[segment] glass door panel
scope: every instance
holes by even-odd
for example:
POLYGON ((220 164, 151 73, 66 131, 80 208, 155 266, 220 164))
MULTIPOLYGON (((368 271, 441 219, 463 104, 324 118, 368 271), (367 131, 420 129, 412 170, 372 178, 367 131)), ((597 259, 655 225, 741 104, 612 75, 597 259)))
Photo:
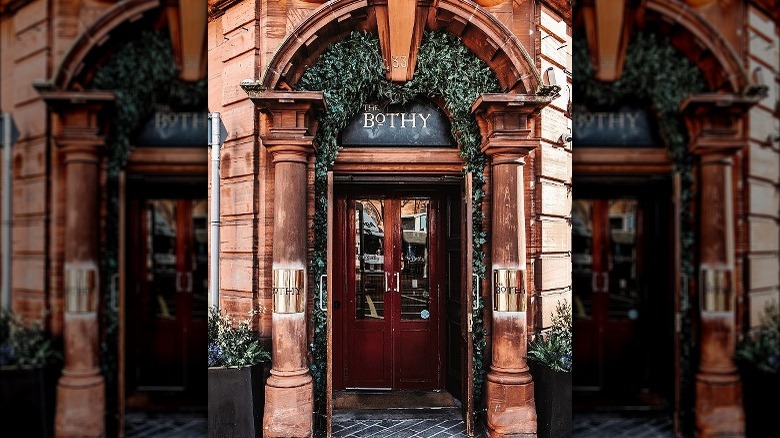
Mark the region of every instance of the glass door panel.
POLYGON ((385 290, 388 279, 385 270, 384 239, 384 200, 356 200, 355 206, 355 319, 385 319, 385 290))
POLYGON ((609 300, 608 319, 613 320, 635 320, 638 316, 637 260, 637 246, 636 242, 637 224, 637 199, 620 199, 609 201, 609 284, 609 300))
POLYGON ((401 270, 400 274, 401 306, 401 320, 426 320, 430 318, 429 260, 428 212, 430 201, 426 199, 401 200, 401 270))

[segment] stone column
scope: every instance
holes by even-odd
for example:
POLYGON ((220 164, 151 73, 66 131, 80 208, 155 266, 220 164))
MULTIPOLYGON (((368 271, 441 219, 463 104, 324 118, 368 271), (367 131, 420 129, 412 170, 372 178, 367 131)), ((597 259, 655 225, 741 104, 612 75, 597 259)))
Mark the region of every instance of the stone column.
POLYGON ((103 103, 113 100, 113 94, 101 92, 94 93, 61 92, 53 94, 43 93, 46 101, 58 114, 55 125, 55 139, 66 174, 66 190, 63 281, 64 321, 64 368, 57 387, 55 435, 59 437, 105 437, 105 383, 100 368, 98 348, 99 327, 98 314, 99 299, 100 219, 99 195, 101 154, 104 148, 104 138, 101 134, 99 115, 103 108, 103 103))
POLYGON ((492 205, 491 268, 493 312, 492 321, 492 359, 486 382, 487 424, 491 437, 536 437, 537 424, 532 377, 525 359, 527 350, 527 290, 524 198, 525 194, 523 172, 524 160, 528 153, 539 146, 539 139, 534 137, 534 115, 551 100, 546 97, 504 94, 483 94, 472 107, 478 118, 483 139, 482 150, 489 156, 492 176, 492 205))
POLYGON ((265 437, 311 437, 313 432, 313 384, 307 360, 306 270, 307 264, 307 195, 313 188, 307 184, 307 162, 314 151, 313 136, 315 130, 310 112, 325 102, 322 93, 304 92, 266 92, 254 93, 248 92, 263 114, 261 138, 272 158, 274 169, 274 223, 272 256, 273 264, 272 364, 271 375, 266 384, 263 429, 265 437))
POLYGON ((701 438, 720 436, 744 436, 744 418, 740 377, 734 361, 735 345, 735 304, 736 284, 735 280, 734 216, 732 178, 732 156, 745 146, 743 117, 755 100, 733 95, 696 95, 688 98, 682 105, 690 136, 690 149, 699 159, 699 177, 700 207, 698 216, 700 249, 699 294, 701 324, 699 369, 696 375, 696 427, 701 438))

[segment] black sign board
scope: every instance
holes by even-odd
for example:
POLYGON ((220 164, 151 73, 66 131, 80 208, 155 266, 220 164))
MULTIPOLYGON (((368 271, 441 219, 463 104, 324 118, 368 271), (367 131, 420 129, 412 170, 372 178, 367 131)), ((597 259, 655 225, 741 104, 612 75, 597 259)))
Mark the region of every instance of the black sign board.
POLYGON ((655 122, 645 109, 622 107, 616 111, 604 112, 592 112, 584 108, 575 107, 573 117, 573 140, 574 146, 635 146, 651 147, 664 145, 657 136, 657 127, 655 122))
POLYGON ((208 141, 208 112, 176 112, 158 111, 146 123, 136 140, 136 144, 140 146, 183 146, 206 145, 208 141))
POLYGON ((365 104, 358 113, 349 123, 342 133, 341 144, 345 146, 409 146, 448 147, 455 146, 451 136, 449 120, 439 108, 432 103, 422 102, 414 102, 405 106, 395 105, 384 106, 376 103, 365 104))

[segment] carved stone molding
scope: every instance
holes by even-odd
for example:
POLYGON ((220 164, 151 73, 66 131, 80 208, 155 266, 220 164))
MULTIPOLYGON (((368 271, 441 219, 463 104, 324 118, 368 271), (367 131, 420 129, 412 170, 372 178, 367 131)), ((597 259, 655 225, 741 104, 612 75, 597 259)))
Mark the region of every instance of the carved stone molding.
POLYGON ((526 154, 538 146, 540 140, 532 135, 536 132, 536 121, 535 116, 547 105, 551 102, 552 98, 547 96, 511 94, 499 94, 487 93, 481 95, 472 106, 472 111, 475 115, 483 138, 482 150, 489 155, 510 155, 517 158, 526 154))
MULTIPOLYGON (((475 3, 452 0, 416 0, 414 20, 424 19, 423 23, 413 28, 413 39, 409 49, 414 49, 416 32, 424 29, 445 31, 460 38, 468 48, 491 67, 504 90, 534 95, 542 84, 541 76, 529 51, 512 32, 494 16, 475 3)), ((328 45, 355 30, 366 30, 379 34, 381 41, 390 41, 381 36, 383 31, 381 12, 390 3, 386 0, 344 0, 323 4, 301 23, 296 28, 282 43, 271 59, 260 80, 262 87, 271 90, 289 90, 328 45)), ((383 54, 388 53, 389 48, 382 47, 383 54)), ((392 58, 387 61, 392 65, 392 58)))
POLYGON ((690 149, 693 153, 701 155, 713 153, 724 154, 731 154, 745 147, 747 139, 747 123, 746 116, 750 108, 761 100, 761 95, 750 96, 716 93, 705 93, 690 96, 683 101, 681 108, 690 138, 690 149))

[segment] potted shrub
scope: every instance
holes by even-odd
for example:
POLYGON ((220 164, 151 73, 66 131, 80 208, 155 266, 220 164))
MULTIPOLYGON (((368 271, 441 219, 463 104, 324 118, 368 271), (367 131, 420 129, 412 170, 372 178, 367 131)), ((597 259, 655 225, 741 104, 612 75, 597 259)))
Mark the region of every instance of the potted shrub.
POLYGON ((571 437, 572 417, 571 403, 572 379, 572 306, 566 302, 559 301, 552 316, 552 327, 548 333, 538 335, 530 344, 528 350, 528 361, 534 381, 534 394, 537 413, 537 437, 542 438, 552 438, 571 437))
POLYGON ((209 437, 255 438, 261 436, 265 381, 270 371, 270 353, 261 345, 257 332, 252 329, 251 317, 255 314, 254 310, 246 320, 237 321, 213 307, 209 310, 208 327, 208 340, 209 437))
POLYGON ((743 387, 743 400, 745 415, 746 437, 756 437, 774 429, 774 422, 776 414, 776 404, 767 401, 774 399, 780 391, 780 307, 776 300, 767 304, 761 316, 759 325, 748 332, 746 336, 738 343, 736 351, 736 361, 740 370, 743 387))
POLYGON ((39 324, 25 325, 19 318, 7 309, 2 309, 0 313, 0 421, 3 425, 3 433, 10 436, 40 437, 44 438, 53 437, 53 429, 57 379, 61 368, 61 355, 47 334, 39 324))

